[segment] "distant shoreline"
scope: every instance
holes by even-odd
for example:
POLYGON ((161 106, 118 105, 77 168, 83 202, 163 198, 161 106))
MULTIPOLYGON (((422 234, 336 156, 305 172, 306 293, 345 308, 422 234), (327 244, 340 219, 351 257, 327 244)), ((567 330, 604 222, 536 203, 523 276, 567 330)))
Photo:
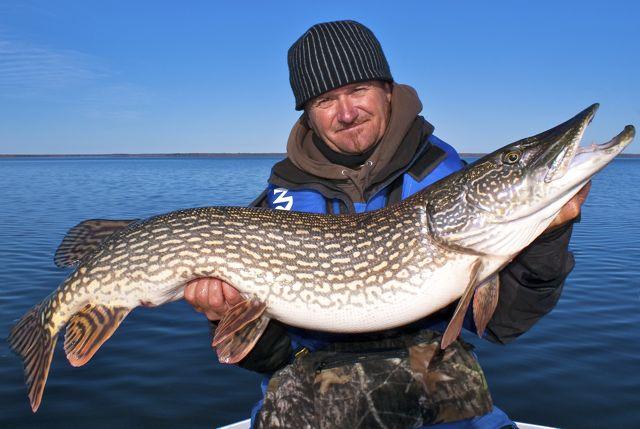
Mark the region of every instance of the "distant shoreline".
MULTIPOLYGON (((0 154, 0 159, 13 158, 284 158, 286 153, 167 153, 145 154, 127 154, 115 153, 113 154, 0 154)), ((486 153, 460 153, 461 157, 475 158, 484 156, 486 153)), ((640 154, 620 154, 616 158, 640 158, 640 154)))
POLYGON ((0 154, 0 158, 268 158, 285 157, 286 153, 165 153, 147 154, 143 153, 137 154, 129 154, 115 153, 113 154, 0 154))

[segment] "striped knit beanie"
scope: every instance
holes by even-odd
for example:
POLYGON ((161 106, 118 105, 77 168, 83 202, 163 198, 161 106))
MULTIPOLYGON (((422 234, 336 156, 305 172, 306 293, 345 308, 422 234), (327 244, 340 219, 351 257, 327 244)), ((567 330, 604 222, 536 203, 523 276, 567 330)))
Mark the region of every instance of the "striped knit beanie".
POLYGON ((348 20, 316 24, 304 33, 288 50, 288 63, 290 75, 290 82, 295 98, 296 110, 302 110, 306 102, 326 92, 348 84, 370 80, 393 81, 390 69, 379 42, 369 28, 357 22, 348 20))

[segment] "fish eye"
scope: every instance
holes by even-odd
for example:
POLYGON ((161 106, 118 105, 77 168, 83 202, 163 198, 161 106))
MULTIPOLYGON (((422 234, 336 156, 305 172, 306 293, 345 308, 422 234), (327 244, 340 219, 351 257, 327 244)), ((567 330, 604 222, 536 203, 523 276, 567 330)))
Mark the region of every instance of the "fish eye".
POLYGON ((518 162, 520 160, 521 156, 521 152, 517 150, 511 150, 503 155, 503 161, 507 164, 514 164, 518 162))

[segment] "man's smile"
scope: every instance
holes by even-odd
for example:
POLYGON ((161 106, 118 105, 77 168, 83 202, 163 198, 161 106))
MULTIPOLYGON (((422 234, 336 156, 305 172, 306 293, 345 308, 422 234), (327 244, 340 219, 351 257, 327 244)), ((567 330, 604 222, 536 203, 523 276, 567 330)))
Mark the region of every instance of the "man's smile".
POLYGON ((336 131, 337 132, 351 131, 359 127, 369 121, 367 120, 366 120, 359 123, 346 126, 336 131))

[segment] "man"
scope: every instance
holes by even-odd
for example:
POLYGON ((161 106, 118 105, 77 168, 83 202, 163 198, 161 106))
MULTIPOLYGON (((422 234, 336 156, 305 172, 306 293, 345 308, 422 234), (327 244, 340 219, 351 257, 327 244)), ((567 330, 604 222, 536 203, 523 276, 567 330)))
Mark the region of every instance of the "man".
MULTIPOLYGON (((412 88, 394 82, 380 44, 369 29, 353 20, 315 24, 293 44, 288 53, 291 86, 296 100, 296 110, 305 110, 291 131, 287 147, 287 158, 273 167, 268 187, 253 205, 278 209, 339 214, 371 211, 398 202, 445 176, 463 167, 464 163, 453 148, 433 135, 434 127, 419 115, 423 105, 412 88)), ((589 190, 587 186, 564 207, 549 229, 500 272, 500 299, 484 336, 491 341, 505 344, 525 332, 558 302, 564 280, 573 267, 573 259, 568 250, 571 227, 589 190)), ((251 353, 239 365, 269 375, 296 360, 294 356, 355 339, 293 329, 273 321, 251 353)), ((242 299, 233 287, 217 279, 200 279, 189 284, 185 290, 185 299, 214 323, 242 299)), ((480 428, 511 427, 512 423, 499 409, 489 406, 486 412, 454 415, 443 413, 423 422, 451 422, 426 426, 436 428, 480 428)), ((442 332, 451 313, 451 308, 408 327, 365 339, 374 343, 400 333, 416 336, 425 329, 442 332)), ((473 331, 473 321, 464 326, 473 331)))

